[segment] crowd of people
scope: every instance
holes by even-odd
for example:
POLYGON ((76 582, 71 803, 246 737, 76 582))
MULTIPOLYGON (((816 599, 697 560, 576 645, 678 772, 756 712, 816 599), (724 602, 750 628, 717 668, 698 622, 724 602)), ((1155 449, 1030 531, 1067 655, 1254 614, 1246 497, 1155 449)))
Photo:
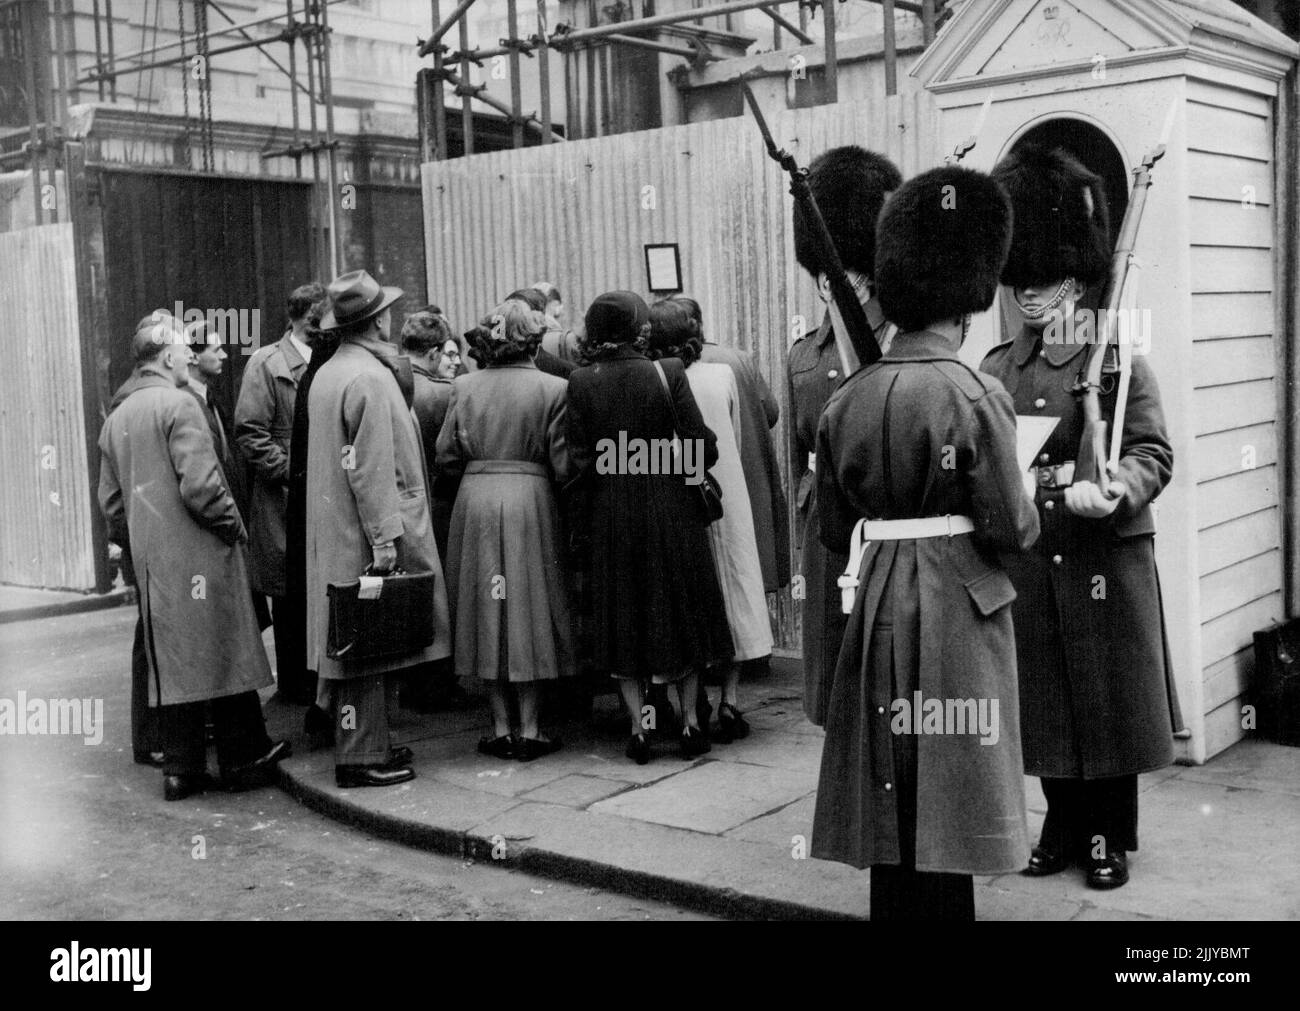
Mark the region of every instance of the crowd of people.
MULTIPOLYGON (((425 711, 466 705, 466 686, 480 681, 490 701, 490 726, 477 748, 501 760, 535 761, 563 747, 545 725, 549 698, 617 689, 627 712, 627 758, 643 765, 666 738, 688 759, 749 734, 741 688, 774 649, 767 594, 791 583, 790 529, 772 432, 779 406, 751 359, 705 334, 700 304, 679 294, 650 304, 632 291, 606 291, 585 308, 581 338, 566 326, 560 292, 545 282, 511 292, 463 333, 433 304, 409 315, 395 334, 391 309, 403 293, 358 270, 290 294, 288 331, 248 361, 233 419, 225 418, 210 388, 224 366, 219 336, 156 312, 142 320, 132 340, 136 366, 103 424, 100 502, 140 593, 132 709, 137 760, 163 764, 168 799, 206 788, 202 703, 208 700, 223 782, 238 789, 264 781, 289 745, 268 740, 255 692, 272 682, 258 630, 274 625, 277 692, 306 709, 305 726, 313 745, 333 744, 338 786, 390 786, 413 778, 411 750, 391 745, 387 715, 395 704, 425 711), (434 577, 410 647, 355 657, 330 646, 332 588, 401 573, 434 577)), ((825 322, 789 348, 787 400, 801 594, 805 713, 826 731, 813 832, 813 855, 872 869, 872 917, 973 918, 972 875, 1017 870, 1044 877, 1078 864, 1096 889, 1123 886, 1137 841, 1137 774, 1169 764, 1179 719, 1161 616, 1150 504, 1171 478, 1172 456, 1153 375, 1140 357, 1131 364, 1119 459, 1102 487, 1074 473, 1084 418, 1075 397, 1083 347, 1045 339, 1049 320, 1099 307, 1112 240, 1100 179, 1064 150, 1015 150, 989 175, 952 165, 906 180, 886 158, 851 145, 819 155, 807 173, 818 216, 795 204, 795 254, 829 304, 825 322), (853 372, 835 328, 831 274, 842 268, 883 358, 853 372), (978 371, 958 358, 973 314, 989 309, 1001 283, 1020 313, 978 371), (995 724, 985 733, 898 721, 898 704, 914 700, 947 712, 991 703, 995 724), (1017 414, 1059 419, 1027 470, 1017 458, 1017 414), (1049 809, 1038 845, 1028 846, 1023 777, 1040 776, 1049 809)), ((1105 359, 1100 409, 1113 418, 1119 361, 1105 359)))
MULTIPOLYGON (((477 748, 497 758, 531 762, 563 747, 543 726, 543 715, 610 689, 621 694, 629 720, 627 758, 644 765, 656 739, 676 738, 681 755, 692 757, 749 734, 740 699, 741 676, 768 663, 773 643, 766 594, 790 582, 786 510, 771 432, 778 418, 777 402, 749 356, 705 340, 699 303, 677 295, 649 305, 633 292, 610 292, 595 299, 586 313, 584 338, 564 325, 565 307, 556 286, 543 282, 511 292, 463 334, 436 304, 417 309, 394 333, 391 308, 403 293, 355 270, 329 284, 307 283, 289 294, 287 332, 252 356, 244 371, 233 419, 226 418, 211 388, 227 358, 218 335, 160 312, 142 318, 132 341, 137 366, 116 399, 104 429, 104 510, 126 559, 149 554, 148 509, 129 509, 119 489, 138 486, 131 449, 111 442, 131 437, 121 405, 146 378, 171 411, 200 417, 211 451, 176 461, 179 497, 202 482, 209 514, 189 508, 190 535, 198 542, 217 536, 230 571, 202 576, 228 613, 194 607, 175 630, 154 595, 180 592, 141 581, 134 716, 136 759, 164 766, 166 796, 184 797, 211 784, 200 761, 173 758, 184 731, 170 731, 175 667, 209 635, 251 651, 257 628, 274 627, 276 692, 286 701, 306 706, 305 729, 312 746, 333 745, 339 786, 386 786, 412 779, 412 754, 389 741, 388 713, 395 704, 425 713, 469 704, 466 686, 481 682, 490 703, 490 729, 477 748), (359 660, 331 655, 328 585, 395 573, 433 573, 432 640, 418 649, 359 660), (675 467, 598 466, 604 445, 673 446, 675 467), (695 448, 723 505, 720 518, 706 516, 681 464, 695 448)), ((252 734, 251 691, 269 684, 264 662, 240 695, 245 721, 228 733, 252 734)), ((283 742, 256 755, 262 778, 289 747, 283 742)), ((217 755, 227 786, 243 763, 217 755)))

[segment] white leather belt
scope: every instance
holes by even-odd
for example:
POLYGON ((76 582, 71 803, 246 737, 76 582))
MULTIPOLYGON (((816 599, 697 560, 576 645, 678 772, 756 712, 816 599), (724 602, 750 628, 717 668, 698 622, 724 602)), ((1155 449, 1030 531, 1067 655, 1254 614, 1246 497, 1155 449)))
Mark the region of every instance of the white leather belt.
POLYGON ((844 614, 851 614, 859 584, 858 576, 866 549, 872 541, 914 540, 945 536, 949 537, 974 532, 974 523, 969 517, 958 515, 941 516, 895 520, 875 520, 859 519, 854 528, 851 540, 849 559, 844 573, 838 577, 837 584, 842 592, 841 609, 844 614))

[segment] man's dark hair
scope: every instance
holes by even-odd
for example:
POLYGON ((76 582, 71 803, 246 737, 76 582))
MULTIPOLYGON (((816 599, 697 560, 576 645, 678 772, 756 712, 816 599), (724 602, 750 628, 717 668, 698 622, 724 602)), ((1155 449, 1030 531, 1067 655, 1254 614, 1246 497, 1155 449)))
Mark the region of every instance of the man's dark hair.
POLYGON ((315 305, 324 301, 327 295, 325 287, 319 283, 313 281, 296 288, 290 293, 287 304, 288 314, 291 321, 295 321, 303 319, 315 305))
POLYGON ((440 348, 449 340, 454 338, 449 322, 442 315, 422 310, 407 317, 400 334, 400 346, 401 350, 419 355, 425 354, 433 348, 440 348))

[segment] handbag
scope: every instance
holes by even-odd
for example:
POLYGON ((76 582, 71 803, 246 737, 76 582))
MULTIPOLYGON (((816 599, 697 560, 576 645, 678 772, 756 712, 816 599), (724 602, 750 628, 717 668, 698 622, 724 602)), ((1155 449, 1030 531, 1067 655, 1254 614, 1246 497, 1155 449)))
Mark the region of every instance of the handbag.
MULTIPOLYGON (((698 485, 690 486, 694 488, 697 502, 704 523, 708 525, 722 518, 723 514, 722 493, 720 485, 711 473, 706 469, 702 480, 698 485)), ((673 422, 675 441, 679 445, 681 441, 679 423, 675 405, 664 371, 659 361, 655 361, 653 364, 666 397, 673 422)))
POLYGON ((382 577, 370 577, 369 565, 363 574, 366 579, 364 595, 362 580, 328 584, 329 619, 326 655, 332 660, 353 661, 372 660, 416 652, 432 644, 435 636, 434 611, 435 573, 430 572, 409 574, 399 570, 382 577), (370 578, 379 578, 378 588, 370 578))
POLYGON ((1293 619, 1282 624, 1254 633, 1255 668, 1250 699, 1256 706, 1257 728, 1261 737, 1283 745, 1300 746, 1300 619, 1293 619))

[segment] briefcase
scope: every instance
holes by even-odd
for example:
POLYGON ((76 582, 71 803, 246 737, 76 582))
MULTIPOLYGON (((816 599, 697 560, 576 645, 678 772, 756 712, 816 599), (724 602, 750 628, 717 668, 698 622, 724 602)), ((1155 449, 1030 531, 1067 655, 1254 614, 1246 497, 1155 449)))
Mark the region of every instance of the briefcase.
POLYGON ((368 593, 362 594, 362 580, 328 584, 329 617, 327 655, 331 659, 345 661, 371 660, 413 653, 431 645, 435 637, 434 618, 435 576, 433 572, 410 574, 400 571, 381 577, 377 595, 367 568, 368 593))
POLYGON ((1288 622, 1254 633, 1255 667, 1251 700, 1256 707, 1258 733, 1266 739, 1289 746, 1300 746, 1300 619, 1293 619, 1288 622))

